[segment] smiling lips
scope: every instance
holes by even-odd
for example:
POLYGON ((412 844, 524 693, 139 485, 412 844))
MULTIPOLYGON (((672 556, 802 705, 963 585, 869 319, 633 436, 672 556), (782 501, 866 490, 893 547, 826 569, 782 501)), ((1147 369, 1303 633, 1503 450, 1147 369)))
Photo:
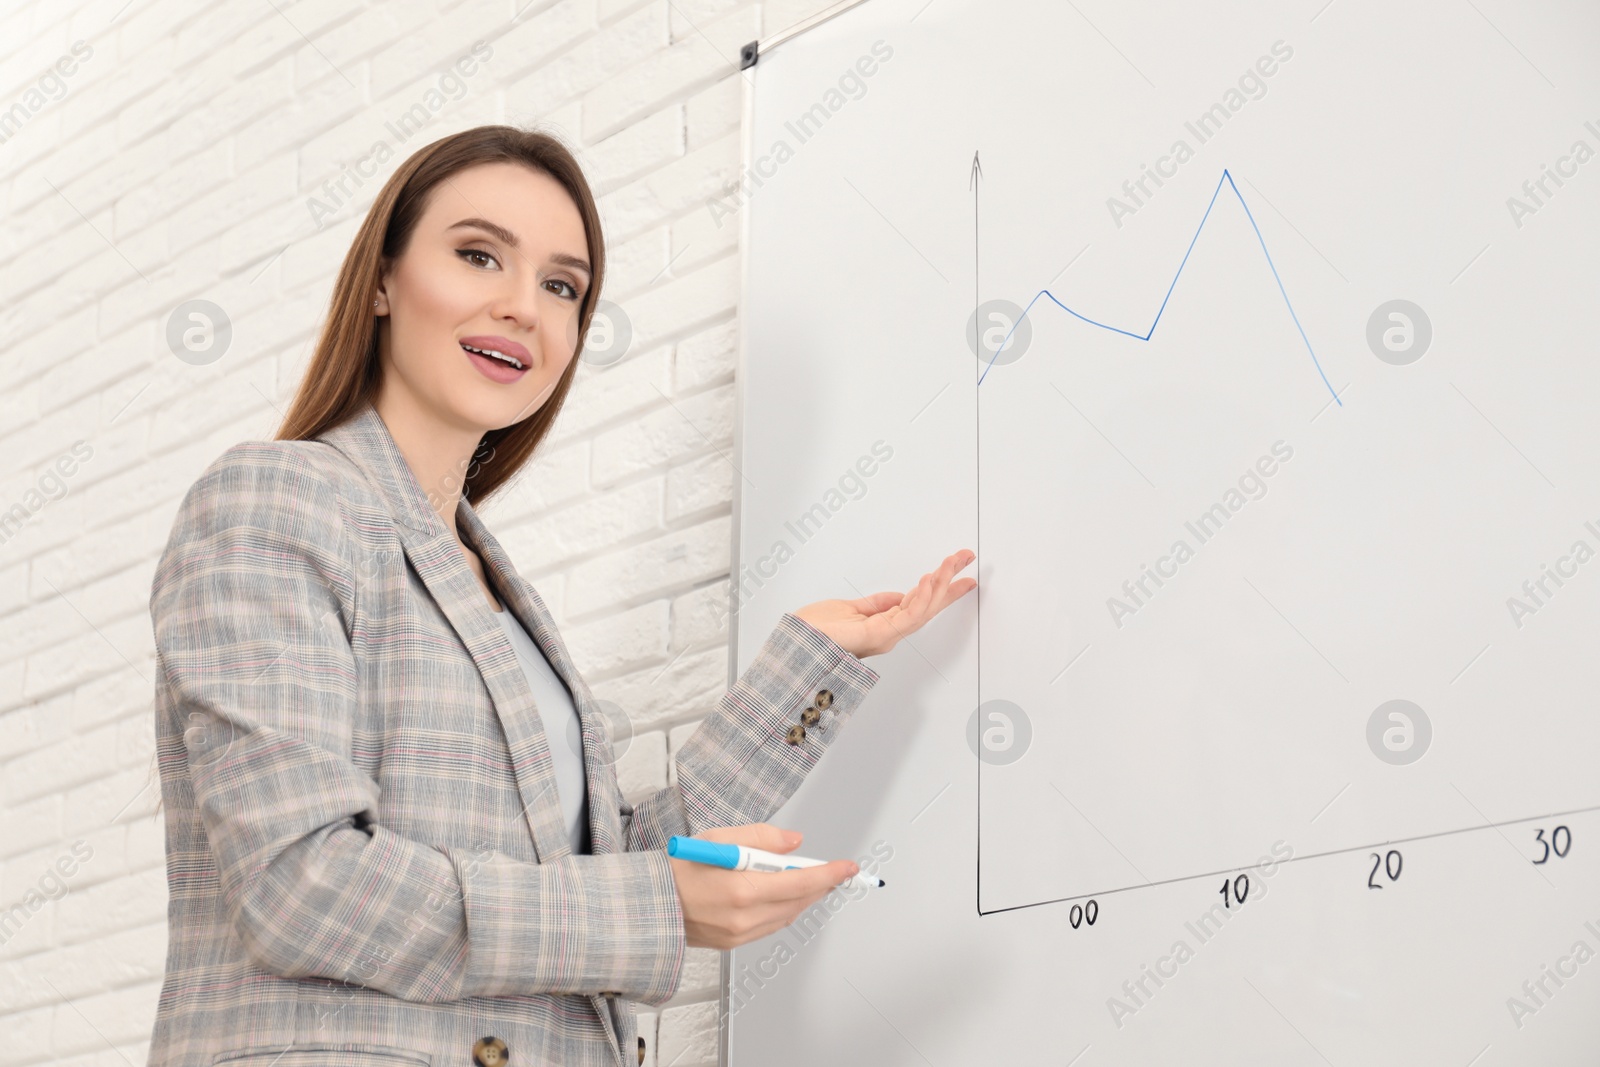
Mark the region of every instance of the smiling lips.
POLYGON ((460 345, 471 361, 485 376, 499 383, 508 383, 518 380, 532 364, 531 355, 524 346, 501 336, 471 336, 459 340, 460 345))

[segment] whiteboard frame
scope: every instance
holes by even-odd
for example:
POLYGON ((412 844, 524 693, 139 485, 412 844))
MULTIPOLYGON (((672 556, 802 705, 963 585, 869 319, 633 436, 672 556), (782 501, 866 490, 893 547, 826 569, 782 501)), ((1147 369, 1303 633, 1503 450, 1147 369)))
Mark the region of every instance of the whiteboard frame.
MULTIPOLYGON (((734 429, 733 454, 742 462, 744 454, 744 431, 746 407, 746 368, 749 358, 749 333, 745 311, 749 284, 750 213, 747 206, 740 212, 738 244, 737 349, 735 361, 734 429)), ((743 496, 740 477, 733 478, 730 537, 730 577, 728 595, 729 641, 728 684, 731 689, 739 677, 738 627, 735 611, 741 563, 740 554, 743 496)), ((869 0, 841 0, 833 5, 785 29, 756 41, 756 60, 751 69, 759 67, 761 59, 777 46, 869 0)), ((717 1060, 719 1067, 731 1067, 729 1041, 732 968, 730 949, 720 953, 718 993, 718 1017, 717 1060)), ((741 130, 740 162, 744 172, 748 172, 754 157, 753 126, 756 88, 753 77, 742 77, 741 130)))

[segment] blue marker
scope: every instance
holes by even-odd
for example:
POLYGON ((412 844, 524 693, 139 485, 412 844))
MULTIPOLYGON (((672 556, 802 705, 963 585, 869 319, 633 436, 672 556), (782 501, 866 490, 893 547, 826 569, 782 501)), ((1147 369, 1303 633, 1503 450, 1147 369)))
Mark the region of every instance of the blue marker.
MULTIPOLYGON (((682 835, 671 835, 668 842, 667 853, 672 857, 731 870, 779 871, 822 865, 828 861, 770 852, 735 844, 713 842, 682 835)), ((881 879, 859 872, 839 885, 863 888, 878 888, 887 884, 881 879)))

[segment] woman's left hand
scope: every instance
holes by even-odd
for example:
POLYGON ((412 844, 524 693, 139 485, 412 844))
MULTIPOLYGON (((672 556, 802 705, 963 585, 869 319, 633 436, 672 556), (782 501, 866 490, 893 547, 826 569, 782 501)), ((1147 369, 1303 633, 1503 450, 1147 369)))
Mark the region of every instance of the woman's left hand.
POLYGON ((792 612, 858 658, 888 652, 903 638, 916 631, 947 606, 977 586, 974 577, 953 581, 954 575, 971 563, 975 556, 970 550, 961 550, 945 559, 937 569, 924 575, 915 587, 906 593, 887 591, 852 600, 835 599, 816 602, 792 612))

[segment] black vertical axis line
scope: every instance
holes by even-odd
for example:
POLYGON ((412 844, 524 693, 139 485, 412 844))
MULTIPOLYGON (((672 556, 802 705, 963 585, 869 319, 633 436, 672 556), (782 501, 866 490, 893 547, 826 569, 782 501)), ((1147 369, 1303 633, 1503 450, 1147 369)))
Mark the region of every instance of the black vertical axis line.
MULTIPOLYGON (((981 666, 982 660, 981 587, 973 591, 978 600, 977 643, 978 748, 975 753, 978 769, 976 838, 977 842, 975 904, 979 917, 983 917, 981 890, 982 847, 981 842, 981 812, 982 722, 981 715, 982 695, 981 666)), ((980 309, 979 200, 981 169, 979 154, 975 149, 968 188, 974 193, 974 288, 973 348, 980 371, 977 379, 981 382, 982 358, 980 309)), ((975 540, 977 559, 981 562, 981 401, 975 384, 975 540)))

